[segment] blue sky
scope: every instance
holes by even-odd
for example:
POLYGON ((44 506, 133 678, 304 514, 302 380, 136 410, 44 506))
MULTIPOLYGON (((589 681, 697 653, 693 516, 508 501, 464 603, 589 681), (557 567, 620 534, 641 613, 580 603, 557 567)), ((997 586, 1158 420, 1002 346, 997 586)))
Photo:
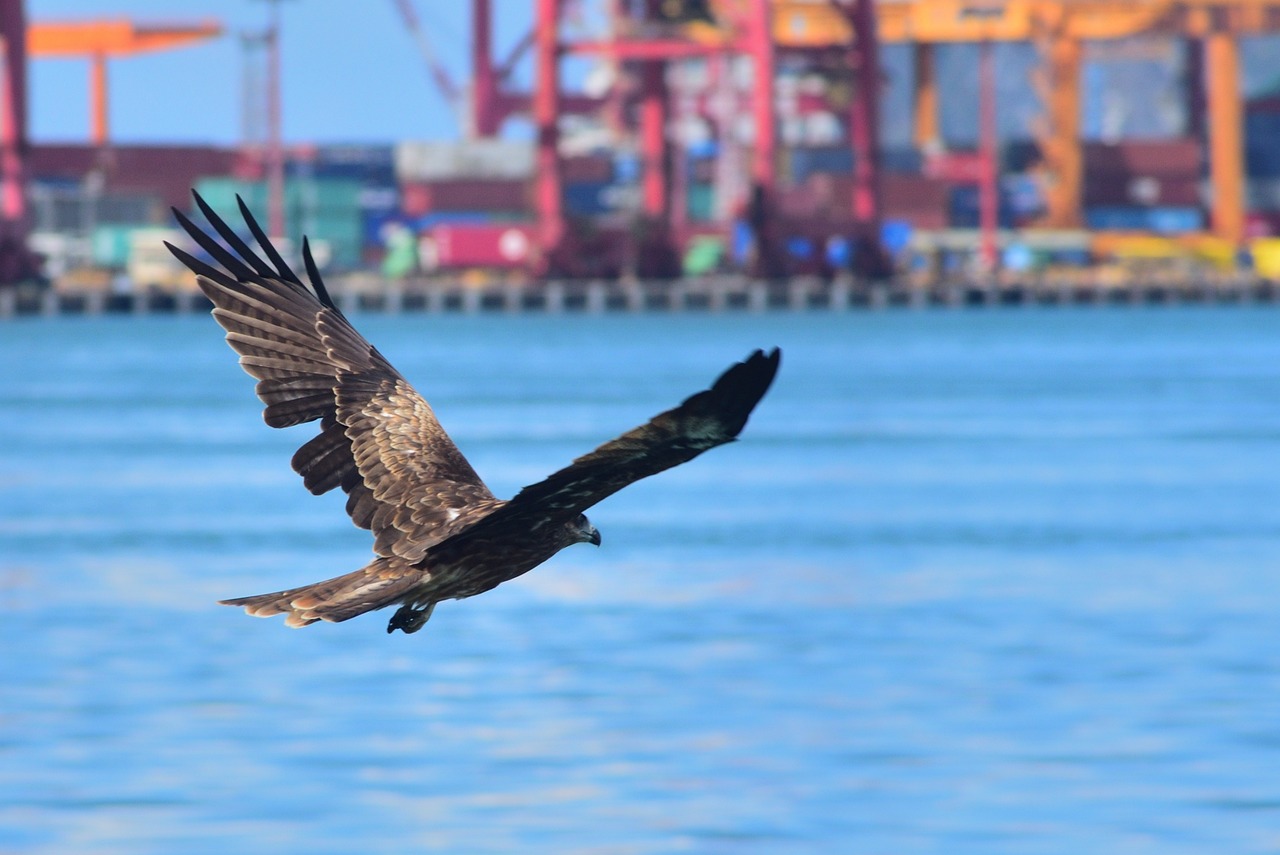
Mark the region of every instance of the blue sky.
MULTIPOLYGON (((460 131, 449 107, 428 79, 425 64, 391 0, 286 0, 282 3, 284 134, 289 141, 382 141, 398 139, 455 138, 460 131)), ((45 20, 125 17, 152 22, 213 18, 223 22, 227 34, 216 41, 174 51, 126 57, 110 63, 112 137, 119 142, 162 141, 235 143, 241 135, 240 91, 242 62, 238 34, 265 28, 267 3, 251 0, 27 0, 28 20, 45 20)), ((88 64, 82 60, 42 59, 31 62, 31 134, 36 141, 81 141, 89 135, 88 64)), ((415 0, 414 4, 439 56, 461 82, 467 62, 467 4, 458 0, 415 0)), ((495 35, 500 55, 528 29, 533 4, 528 0, 496 0, 495 35)))

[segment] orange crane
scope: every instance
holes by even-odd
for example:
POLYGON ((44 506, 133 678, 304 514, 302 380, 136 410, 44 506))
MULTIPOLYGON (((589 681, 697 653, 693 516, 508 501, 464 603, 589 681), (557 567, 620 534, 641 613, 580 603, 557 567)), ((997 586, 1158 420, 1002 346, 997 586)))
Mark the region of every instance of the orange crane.
MULTIPOLYGON (((881 0, 877 3, 878 35, 883 42, 912 42, 916 55, 916 136, 919 143, 938 137, 937 87, 932 71, 932 45, 942 42, 1026 41, 1039 45, 1044 62, 1037 85, 1046 105, 1047 130, 1041 141, 1049 176, 1047 226, 1079 225, 1083 166, 1079 133, 1081 93, 1080 78, 1084 42, 1148 34, 1195 40, 1203 47, 1207 116, 1209 173, 1214 192, 1212 206, 1213 231, 1220 237, 1237 243, 1244 237, 1244 178, 1239 43, 1241 36, 1280 32, 1280 0, 881 0)), ((774 36, 779 45, 811 46, 846 43, 852 36, 846 17, 829 4, 807 0, 777 0, 772 4, 774 36)))
POLYGON ((27 55, 37 58, 58 57, 86 57, 90 59, 91 139, 98 146, 106 145, 109 138, 109 115, 107 69, 107 59, 149 52, 173 49, 216 38, 223 33, 222 24, 209 20, 187 24, 143 24, 124 19, 103 19, 99 20, 58 22, 32 22, 27 29, 27 55))

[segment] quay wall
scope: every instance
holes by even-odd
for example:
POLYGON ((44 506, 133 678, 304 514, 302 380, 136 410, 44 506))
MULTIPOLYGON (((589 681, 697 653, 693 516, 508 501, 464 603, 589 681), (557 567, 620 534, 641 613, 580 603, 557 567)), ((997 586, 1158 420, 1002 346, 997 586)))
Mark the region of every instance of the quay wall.
MULTIPOLYGON (((1139 280, 1103 284, 1061 281, 983 283, 978 281, 927 285, 835 283, 801 279, 779 282, 739 279, 624 283, 600 281, 551 282, 534 286, 522 284, 471 285, 438 283, 422 287, 335 291, 335 298, 345 312, 407 313, 566 312, 752 312, 814 310, 841 311, 890 307, 962 307, 1206 303, 1270 303, 1280 301, 1280 282, 1251 276, 1234 276, 1215 279, 1139 280)), ((35 316, 159 314, 178 314, 207 311, 211 304, 199 293, 118 293, 67 290, 19 291, 0 288, 0 319, 35 316)))

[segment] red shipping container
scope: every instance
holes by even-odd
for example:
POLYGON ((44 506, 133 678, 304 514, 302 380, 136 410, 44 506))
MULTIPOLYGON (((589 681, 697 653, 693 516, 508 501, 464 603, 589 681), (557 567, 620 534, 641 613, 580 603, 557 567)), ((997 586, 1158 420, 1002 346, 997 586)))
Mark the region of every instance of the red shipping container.
POLYGON ((1092 175, 1087 177, 1083 189, 1083 204, 1088 207, 1095 206, 1196 206, 1202 203, 1200 180, 1195 177, 1163 178, 1151 175, 1117 176, 1109 177, 1092 175))
MULTIPOLYGON (((893 218, 896 211, 947 210, 949 183, 932 177, 887 173, 881 175, 879 189, 882 207, 886 216, 893 218)), ((814 209, 835 217, 852 216, 854 180, 852 176, 819 173, 812 176, 798 192, 808 196, 814 209)))
MULTIPOLYGON (((948 220, 948 182, 933 178, 902 174, 882 174, 880 184, 882 219, 909 221, 918 228, 935 229, 946 227, 948 220)), ((834 221, 853 221, 853 177, 819 173, 813 175, 803 186, 780 189, 776 206, 783 219, 807 219, 819 217, 834 221)))
POLYGON ((1246 214, 1245 232, 1247 237, 1251 238, 1268 237, 1280 235, 1280 212, 1270 211, 1251 211, 1246 214))
POLYGON ((517 269, 526 267, 532 258, 534 225, 528 224, 459 224, 436 225, 427 235, 434 250, 434 266, 438 269, 488 268, 517 269))
POLYGON ((566 183, 607 183, 612 182, 614 175, 613 161, 610 157, 601 155, 586 155, 588 156, 570 157, 564 158, 561 162, 562 180, 566 183))
POLYGON ((1174 139, 1170 140, 1131 140, 1114 143, 1086 143, 1083 147, 1084 172, 1088 176, 1151 176, 1163 178, 1196 178, 1200 176, 1203 157, 1199 141, 1194 139, 1174 139))
POLYGON ((925 176, 886 173, 881 175, 880 188, 881 203, 883 216, 890 219, 898 218, 898 212, 937 212, 941 219, 945 220, 948 207, 949 184, 945 181, 925 176))
POLYGON ((104 191, 110 193, 151 196, 161 199, 165 205, 188 209, 191 204, 191 190, 198 178, 231 175, 240 159, 237 149, 200 146, 114 145, 104 150, 92 145, 36 144, 31 146, 27 163, 29 174, 38 178, 59 178, 81 180, 94 169, 101 169, 105 180, 104 191))
POLYGON ((401 206, 405 215, 414 216, 442 212, 532 213, 530 182, 522 179, 516 180, 506 179, 496 180, 455 179, 441 181, 404 183, 401 187, 401 206))
POLYGON ((985 171, 985 158, 981 152, 943 152, 926 157, 923 163, 923 172, 925 176, 957 183, 976 183, 982 181, 985 171))

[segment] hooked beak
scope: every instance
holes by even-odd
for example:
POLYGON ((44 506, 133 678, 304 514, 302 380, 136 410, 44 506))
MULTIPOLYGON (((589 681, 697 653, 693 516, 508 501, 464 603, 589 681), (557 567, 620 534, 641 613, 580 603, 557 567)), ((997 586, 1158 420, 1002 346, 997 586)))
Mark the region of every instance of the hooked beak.
POLYGON ((588 534, 588 541, 598 547, 601 545, 601 536, 598 530, 593 525, 588 534))

